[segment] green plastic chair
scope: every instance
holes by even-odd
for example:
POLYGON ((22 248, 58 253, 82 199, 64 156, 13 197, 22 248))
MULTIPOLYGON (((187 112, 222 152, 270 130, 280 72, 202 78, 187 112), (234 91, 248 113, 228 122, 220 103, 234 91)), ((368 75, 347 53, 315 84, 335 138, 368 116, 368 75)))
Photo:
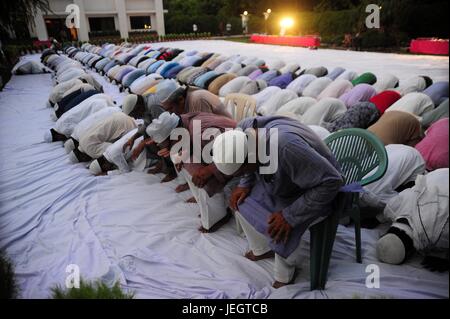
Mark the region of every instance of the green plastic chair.
MULTIPOLYGON (((365 186, 382 178, 386 171, 388 164, 388 159, 384 144, 372 133, 363 129, 354 128, 350 129, 344 129, 328 136, 325 141, 339 163, 344 177, 345 185, 356 183, 365 186), (374 174, 368 174, 374 170, 374 174)), ((311 290, 320 289, 324 289, 326 284, 329 263, 340 217, 348 216, 353 220, 355 225, 356 259, 358 263, 362 263, 361 252, 361 230, 359 200, 359 193, 346 193, 340 192, 335 201, 334 212, 324 220, 310 228, 311 243, 310 246, 310 256, 311 290)))

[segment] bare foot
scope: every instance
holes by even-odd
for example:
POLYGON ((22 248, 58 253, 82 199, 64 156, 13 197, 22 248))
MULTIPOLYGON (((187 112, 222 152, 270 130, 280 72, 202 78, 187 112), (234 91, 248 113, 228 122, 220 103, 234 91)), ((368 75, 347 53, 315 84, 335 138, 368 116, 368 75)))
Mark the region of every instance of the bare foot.
POLYGON ((212 233, 216 231, 221 227, 227 223, 231 217, 231 216, 232 215, 228 214, 220 220, 211 227, 209 229, 205 229, 202 225, 199 229, 200 232, 205 233, 212 233))
POLYGON ((293 276, 291 280, 287 283, 279 282, 280 281, 275 281, 272 286, 273 288, 277 289, 294 283, 297 276, 297 270, 296 268, 293 276))
POLYGON ((189 189, 189 187, 188 183, 186 183, 184 184, 178 185, 175 190, 176 193, 180 193, 185 191, 189 189))
POLYGON ((273 251, 269 251, 261 255, 255 256, 257 255, 254 255, 253 251, 249 250, 244 256, 248 259, 252 261, 257 261, 270 258, 273 258, 275 254, 274 253, 273 251))
POLYGON ((169 182, 173 180, 177 177, 176 175, 172 174, 170 174, 170 173, 166 175, 161 181, 161 183, 164 183, 169 182))
POLYGON ((163 170, 163 168, 162 161, 160 161, 155 165, 156 166, 152 168, 147 171, 148 174, 157 174, 162 172, 163 170))
POLYGON ((186 203, 197 203, 196 199, 194 198, 196 197, 192 197, 188 199, 187 198, 186 203))

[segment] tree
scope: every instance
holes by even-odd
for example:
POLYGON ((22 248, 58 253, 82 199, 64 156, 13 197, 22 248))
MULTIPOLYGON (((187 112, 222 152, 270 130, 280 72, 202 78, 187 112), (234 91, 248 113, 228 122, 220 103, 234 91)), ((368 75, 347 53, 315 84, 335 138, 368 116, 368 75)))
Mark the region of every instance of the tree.
POLYGON ((16 0, 12 1, 4 0, 0 2, 0 35, 2 39, 7 39, 11 37, 11 35, 17 35, 19 30, 26 30, 29 25, 34 26, 34 17, 39 10, 46 12, 52 11, 50 9, 48 0, 16 0))

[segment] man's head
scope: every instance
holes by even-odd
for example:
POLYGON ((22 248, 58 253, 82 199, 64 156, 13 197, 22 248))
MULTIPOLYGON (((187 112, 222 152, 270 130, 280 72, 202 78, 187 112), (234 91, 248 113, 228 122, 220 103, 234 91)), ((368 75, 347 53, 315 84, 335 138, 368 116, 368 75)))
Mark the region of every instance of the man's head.
POLYGON ((169 138, 171 133, 175 128, 179 126, 180 120, 179 116, 174 113, 164 112, 158 118, 154 119, 150 125, 146 129, 146 134, 150 137, 157 143, 160 148, 169 147, 169 138))
POLYGON ((404 223, 396 222, 389 229, 386 235, 380 238, 377 243, 377 255, 379 260, 385 263, 394 264, 398 265, 403 263, 413 250, 413 242, 411 238, 412 234, 412 230, 410 226, 404 223))
POLYGON ((165 110, 171 113, 174 113, 178 115, 183 114, 185 109, 185 101, 187 92, 187 88, 180 87, 176 89, 168 96, 168 97, 162 100, 161 99, 161 104, 165 110))
MULTIPOLYGON (((258 167, 258 163, 256 160, 253 162, 249 162, 249 140, 247 134, 240 130, 231 130, 223 133, 215 138, 213 145, 213 161, 218 170, 224 174, 230 176, 239 176, 256 171, 258 167)), ((256 137, 256 131, 253 131, 254 137, 256 137)))
POLYGON ((117 167, 115 164, 111 163, 102 155, 101 157, 91 163, 89 167, 89 171, 94 175, 99 175, 107 172, 113 170, 117 169, 117 167))
POLYGON ((145 110, 145 101, 143 97, 141 95, 129 94, 124 98, 122 106, 122 111, 126 114, 136 119, 140 119, 143 118, 145 110))

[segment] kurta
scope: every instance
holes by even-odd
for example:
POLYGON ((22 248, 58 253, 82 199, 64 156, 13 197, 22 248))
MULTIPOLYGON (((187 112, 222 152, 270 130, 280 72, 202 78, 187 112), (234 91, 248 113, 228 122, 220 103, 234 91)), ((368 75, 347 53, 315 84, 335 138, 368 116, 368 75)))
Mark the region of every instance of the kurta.
POLYGON ((385 145, 394 144, 403 144, 411 146, 415 146, 421 139, 422 135, 420 123, 416 117, 406 112, 398 111, 390 111, 392 112, 387 112, 374 124, 369 127, 368 130, 375 134, 385 145))
POLYGON ((239 76, 234 79, 230 81, 220 88, 219 92, 219 96, 224 97, 229 94, 239 92, 240 89, 248 83, 252 81, 249 77, 245 76, 239 76))
POLYGON ((338 115, 334 120, 330 121, 325 121, 320 124, 331 132, 335 132, 342 129, 353 128, 358 128, 365 129, 374 123, 379 119, 380 115, 378 110, 375 105, 369 102, 362 102, 355 105, 343 113, 338 115))
POLYGON ((312 125, 318 125, 323 126, 324 123, 332 122, 337 119, 340 115, 345 113, 347 110, 343 102, 338 99, 334 98, 324 98, 312 106, 308 108, 304 114, 300 116, 300 120, 303 124, 312 125))
POLYGON ((314 75, 310 74, 304 74, 296 78, 285 88, 291 90, 298 94, 300 97, 302 94, 304 89, 312 82, 318 78, 314 75))
POLYGON ((333 82, 330 78, 324 77, 320 77, 311 82, 302 92, 302 96, 317 98, 323 90, 333 82))
POLYGON ((394 91, 384 91, 372 97, 369 101, 375 105, 380 113, 380 115, 383 115, 386 110, 393 104, 401 98, 401 96, 398 92, 394 91))
POLYGON ((256 100, 256 105, 257 109, 259 107, 271 97, 275 94, 281 91, 282 90, 278 87, 266 87, 266 88, 257 93, 251 96, 256 100))
MULTIPOLYGON (((261 233, 267 236, 268 220, 273 212, 281 211, 285 219, 293 228, 287 244, 270 243, 276 253, 283 257, 287 257, 297 248, 301 237, 308 227, 319 218, 329 215, 332 211, 332 206, 334 199, 343 183, 338 163, 328 148, 311 129, 297 121, 285 117, 273 116, 243 119, 238 125, 244 130, 253 127, 270 129, 278 128, 278 169, 273 175, 262 175, 258 172, 246 176, 241 179, 240 187, 251 187, 251 193, 238 207, 241 215, 261 233)), ((267 144, 275 142, 269 138, 267 144)), ((275 154, 270 154, 273 159, 275 154)))
POLYGON ((68 90, 77 85, 81 85, 83 83, 80 79, 76 78, 78 79, 73 79, 56 85, 52 90, 49 97, 49 101, 54 104, 61 100, 65 94, 67 90, 68 90))
POLYGON ((402 218, 407 220, 412 229, 412 238, 414 246, 418 251, 424 252, 444 250, 448 253, 449 245, 449 183, 449 168, 437 170, 426 175, 419 175, 416 179, 414 187, 403 191, 397 196, 391 199, 388 203, 384 211, 385 216, 392 222, 402 218))
POLYGON ((422 118, 422 127, 427 128, 437 121, 443 118, 448 118, 449 116, 449 99, 446 99, 446 100, 433 110, 429 111, 425 113, 424 114, 422 118))
POLYGON ((277 115, 281 115, 289 113, 292 113, 298 116, 300 116, 304 114, 308 109, 317 103, 317 100, 313 98, 309 97, 301 97, 292 100, 282 106, 278 109, 276 113, 277 115))
POLYGON ((372 85, 377 82, 377 78, 373 73, 367 72, 362 74, 353 80, 352 83, 355 87, 356 86, 359 84, 367 84, 372 85))
POLYGON ((426 131, 424 139, 416 145, 416 149, 421 153, 426 162, 427 170, 433 170, 441 168, 449 168, 449 120, 447 117, 436 122, 426 131))
POLYGON ((94 159, 99 158, 109 146, 129 131, 137 127, 134 119, 121 112, 113 114, 109 117, 96 125, 82 135, 79 141, 79 149, 94 159))
POLYGON ((71 136, 74 140, 79 141, 81 135, 88 131, 91 127, 95 126, 100 123, 114 113, 118 112, 122 112, 120 108, 116 106, 104 108, 90 115, 84 119, 76 125, 71 136))
MULTIPOLYGON (((388 166, 386 171, 382 178, 364 187, 364 191, 360 196, 360 201, 363 206, 368 206, 376 208, 383 209, 391 198, 398 196, 397 188, 409 182, 414 181, 419 174, 425 174, 425 161, 417 150, 412 147, 400 144, 391 144, 386 146, 386 150, 388 158, 388 166)), ((368 176, 372 175, 376 169, 373 171, 366 175, 368 176)))
POLYGON ((413 92, 415 93, 410 93, 404 96, 387 109, 386 112, 394 111, 402 111, 407 112, 420 117, 427 112, 434 109, 434 104, 429 96, 428 96, 423 93, 413 92))
POLYGON ((409 93, 416 92, 420 92, 424 90, 427 87, 425 79, 421 76, 417 76, 400 83, 398 90, 401 95, 403 96, 409 93))
POLYGON ((334 81, 329 85, 321 92, 317 98, 319 100, 325 98, 338 98, 345 93, 349 91, 353 88, 353 86, 350 81, 341 79, 339 79, 334 81))
POLYGON ((423 93, 430 97, 433 102, 435 105, 439 105, 441 103, 446 99, 448 99, 449 95, 449 82, 447 81, 443 81, 441 82, 437 82, 433 84, 429 87, 423 91, 423 93))
POLYGON ((340 100, 342 100, 348 108, 349 108, 356 104, 360 102, 365 102, 369 101, 372 97, 376 95, 376 91, 371 85, 362 83, 364 84, 359 84, 341 96, 340 95, 340 100))
POLYGON ((327 74, 327 78, 328 77, 334 81, 335 80, 342 74, 345 72, 345 69, 341 67, 337 67, 332 70, 332 71, 327 74))
POLYGON ((76 125, 80 122, 85 118, 94 113, 106 107, 115 105, 114 104, 111 97, 105 94, 95 94, 77 105, 62 115, 56 122, 54 128, 55 131, 68 137, 71 135, 76 125))
POLYGON ((392 89, 398 86, 399 82, 399 78, 391 74, 383 74, 385 75, 379 77, 376 82, 373 86, 377 91, 378 92, 382 92, 389 89, 392 89))
POLYGON ((267 83, 265 81, 261 80, 252 80, 252 81, 243 86, 240 90, 239 93, 250 95, 256 94, 261 91, 267 87, 267 83))
POLYGON ((58 118, 62 116, 63 114, 83 101, 93 95, 98 94, 101 92, 95 90, 91 90, 84 92, 80 89, 76 91, 63 98, 60 102, 57 103, 58 107, 55 111, 55 113, 58 118))
POLYGON ((276 77, 269 81, 268 86, 276 86, 282 88, 280 89, 285 89, 288 85, 293 79, 292 73, 288 72, 276 77))
POLYGON ((293 91, 289 90, 285 89, 287 90, 281 90, 277 92, 274 94, 259 107, 257 106, 257 113, 264 115, 269 115, 273 114, 282 106, 292 100, 297 98, 298 96, 293 91))
POLYGON ((221 115, 230 118, 232 117, 218 97, 210 92, 206 90, 200 89, 189 88, 186 96, 185 103, 185 113, 194 112, 204 112, 213 113, 217 115, 221 115))
MULTIPOLYGON (((183 127, 188 129, 191 140, 191 154, 193 154, 193 139, 197 138, 201 140, 201 151, 209 143, 214 139, 212 138, 207 140, 201 139, 201 136, 205 130, 212 128, 220 129, 220 133, 225 132, 225 129, 234 129, 236 126, 236 121, 230 118, 214 114, 208 113, 197 112, 193 113, 184 114, 180 116, 182 121, 183 127), (194 121, 200 121, 200 136, 196 136, 194 133, 194 121)), ((213 177, 208 181, 204 188, 207 193, 211 196, 222 190, 229 178, 228 178, 215 168, 213 177)), ((201 161, 201 163, 195 163, 192 156, 191 159, 191 163, 184 163, 184 167, 191 175, 199 168, 208 164, 201 161)))

